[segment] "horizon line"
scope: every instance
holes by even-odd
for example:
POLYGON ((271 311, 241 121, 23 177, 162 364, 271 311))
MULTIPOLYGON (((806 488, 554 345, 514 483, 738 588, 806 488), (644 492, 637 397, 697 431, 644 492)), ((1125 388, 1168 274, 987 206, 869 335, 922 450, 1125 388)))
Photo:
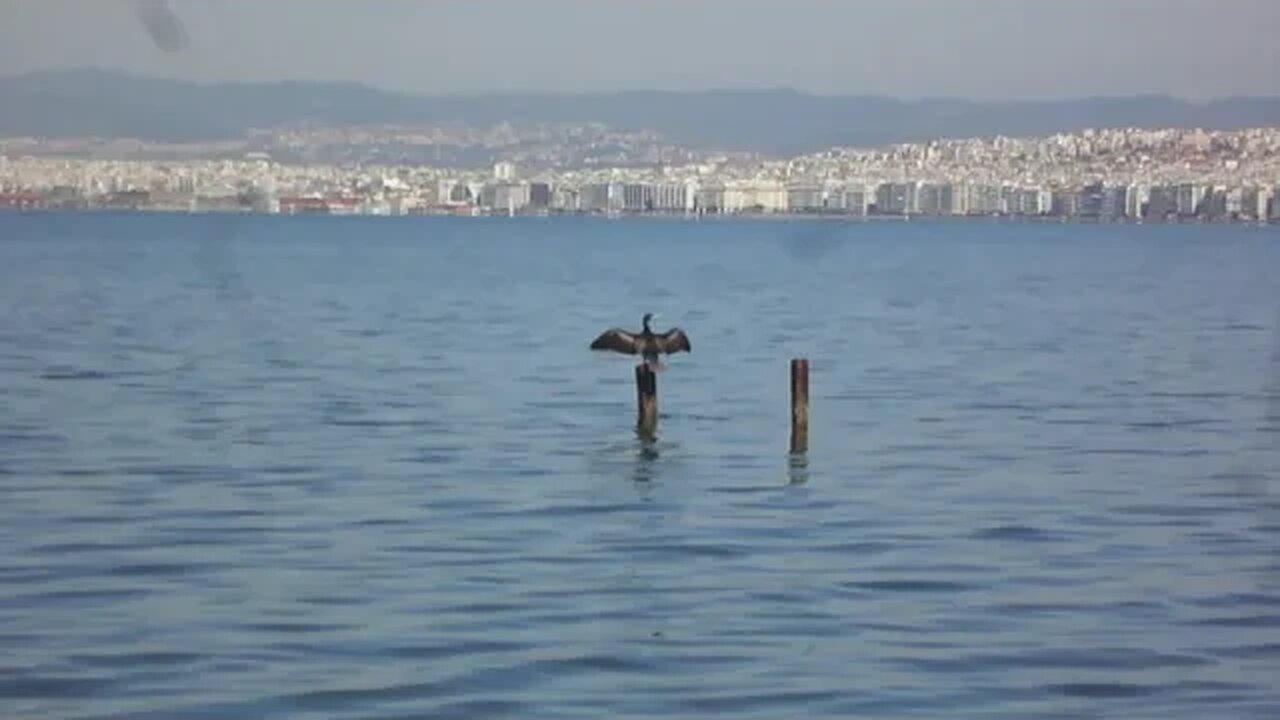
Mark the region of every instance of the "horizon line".
POLYGON ((848 92, 823 92, 784 85, 736 86, 729 85, 711 86, 700 89, 680 89, 655 87, 638 87, 609 90, 493 89, 489 90, 429 92, 396 89, 365 81, 307 78, 283 78, 244 80, 194 78, 88 65, 69 65, 38 68, 15 72, 0 72, 0 79, 38 78, 42 76, 99 75, 189 85, 207 89, 234 87, 266 87, 288 85, 338 86, 422 99, 474 99, 498 97, 601 97, 635 95, 667 95, 684 96, 730 94, 750 95, 781 94, 824 99, 864 99, 887 100, 904 103, 951 102, 984 105, 1052 104, 1091 101, 1167 100, 1194 106, 1205 106, 1223 102, 1280 100, 1280 94, 1262 95, 1231 94, 1204 98, 1196 98, 1163 92, 1137 92, 1126 94, 1093 94, 1049 97, 1039 96, 1012 98, 983 98, 954 95, 896 95, 848 92))

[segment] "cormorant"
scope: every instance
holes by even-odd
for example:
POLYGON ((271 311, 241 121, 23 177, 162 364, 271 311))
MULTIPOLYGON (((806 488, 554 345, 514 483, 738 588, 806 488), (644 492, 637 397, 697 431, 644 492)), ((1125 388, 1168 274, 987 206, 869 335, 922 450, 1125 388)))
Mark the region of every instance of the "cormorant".
POLYGON ((691 352, 691 344, 685 332, 676 326, 661 334, 654 333, 650 328, 650 322, 653 317, 653 313, 646 313, 642 320, 643 330, 639 333, 633 333, 616 328, 609 329, 598 336, 590 345, 591 350, 609 350, 625 354, 640 354, 647 365, 654 371, 660 370, 662 366, 658 358, 661 353, 669 354, 681 351, 691 352))

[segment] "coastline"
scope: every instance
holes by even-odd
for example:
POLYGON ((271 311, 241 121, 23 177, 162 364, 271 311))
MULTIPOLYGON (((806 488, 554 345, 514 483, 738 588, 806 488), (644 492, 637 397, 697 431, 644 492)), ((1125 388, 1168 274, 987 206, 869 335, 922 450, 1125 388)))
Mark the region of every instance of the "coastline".
POLYGON ((1231 225, 1280 226, 1280 218, 1263 219, 1232 217, 1173 217, 1162 219, 1112 218, 1054 215, 973 214, 969 215, 933 214, 899 215, 874 214, 870 215, 827 213, 746 212, 719 214, 652 212, 609 213, 573 211, 529 212, 463 212, 435 209, 424 212, 393 213, 379 212, 271 212, 248 208, 210 208, 200 209, 124 207, 8 207, 0 206, 0 215, 143 215, 166 216, 247 216, 299 218, 349 218, 364 219, 455 218, 475 220, 544 219, 568 218, 618 221, 659 220, 674 222, 718 222, 741 221, 764 222, 794 222, 817 221, 832 223, 947 223, 1113 225, 1231 225))

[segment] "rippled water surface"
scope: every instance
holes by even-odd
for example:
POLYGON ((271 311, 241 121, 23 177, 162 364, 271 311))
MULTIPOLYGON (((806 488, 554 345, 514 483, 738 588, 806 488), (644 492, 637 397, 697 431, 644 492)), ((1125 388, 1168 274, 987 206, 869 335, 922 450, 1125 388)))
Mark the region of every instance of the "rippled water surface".
POLYGON ((326 219, 46 214, 0 217, 0 717, 33 718, 952 717, 1280 718, 1280 498, 1272 481, 1280 462, 1280 235, 1275 228, 868 223, 602 221, 583 219, 326 219), (606 326, 635 327, 646 310, 688 331, 694 347, 660 375, 660 440, 650 448, 635 439, 631 359, 590 353, 586 344, 606 326), (811 359, 812 430, 807 464, 787 461, 789 358, 811 359))

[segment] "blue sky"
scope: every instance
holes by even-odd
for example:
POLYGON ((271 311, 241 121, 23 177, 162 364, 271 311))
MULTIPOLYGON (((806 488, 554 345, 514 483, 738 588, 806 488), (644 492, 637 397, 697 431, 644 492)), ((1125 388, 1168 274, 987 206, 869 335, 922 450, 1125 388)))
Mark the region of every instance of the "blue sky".
POLYGON ((167 0, 189 34, 188 46, 168 53, 150 40, 130 0, 0 0, 0 72, 13 72, 52 67, 91 66, 205 80, 319 79, 353 81, 420 93, 531 90, 705 89, 715 87, 789 87, 821 93, 1010 98, 1163 93, 1195 99, 1233 95, 1280 95, 1280 0, 167 0))

